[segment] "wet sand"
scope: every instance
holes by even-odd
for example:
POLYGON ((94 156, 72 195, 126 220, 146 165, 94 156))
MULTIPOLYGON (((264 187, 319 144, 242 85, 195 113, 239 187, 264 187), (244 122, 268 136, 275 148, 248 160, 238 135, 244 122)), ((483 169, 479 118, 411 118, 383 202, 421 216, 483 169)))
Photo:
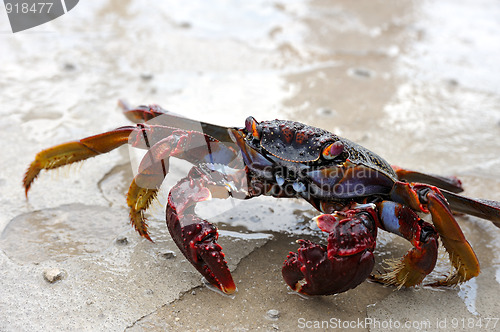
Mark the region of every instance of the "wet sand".
MULTIPOLYGON (((242 126, 249 114, 260 120, 279 118, 299 121, 330 130, 374 150, 393 164, 434 173, 460 176, 468 196, 500 200, 500 105, 499 20, 500 8, 495 1, 429 1, 425 2, 395 1, 300 1, 284 2, 256 1, 240 4, 220 2, 165 2, 148 6, 135 1, 80 2, 71 12, 48 24, 12 35, 5 14, 0 20, 0 111, 1 115, 0 198, 0 331, 77 330, 81 331, 248 330, 402 330, 451 331, 494 330, 499 328, 500 306, 495 298, 500 292, 500 230, 489 222, 471 216, 456 217, 481 262, 481 275, 453 289, 418 288, 398 290, 366 281, 353 290, 335 296, 306 298, 291 293, 281 278, 281 265, 289 251, 297 249, 296 239, 305 238, 320 242, 325 238, 310 220, 317 213, 303 201, 260 198, 247 201, 214 201, 199 209, 206 216, 218 208, 225 212, 210 219, 219 221, 222 243, 239 290, 232 298, 210 290, 174 245, 165 227, 163 205, 169 187, 190 167, 184 163, 174 163, 171 176, 149 216, 153 243, 141 238, 128 226, 125 194, 133 175, 130 165, 131 152, 126 146, 73 167, 40 174, 26 202, 21 182, 25 169, 41 149, 129 124, 115 104, 120 97, 134 104, 157 104, 188 117, 227 126, 242 126)), ((407 242, 380 231, 376 248, 378 270, 383 259, 402 256, 409 247, 407 242)), ((429 281, 451 270, 444 251, 429 281)))

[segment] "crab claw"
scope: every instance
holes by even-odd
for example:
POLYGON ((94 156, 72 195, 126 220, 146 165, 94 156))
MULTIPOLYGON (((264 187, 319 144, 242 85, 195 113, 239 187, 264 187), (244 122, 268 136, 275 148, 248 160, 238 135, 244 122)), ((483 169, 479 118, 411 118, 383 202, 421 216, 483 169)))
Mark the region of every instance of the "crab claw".
POLYGON ((167 205, 167 224, 171 235, 177 245, 188 261, 206 278, 208 282, 227 294, 233 293, 236 288, 222 251, 222 247, 216 242, 218 238, 218 232, 216 227, 207 221, 191 214, 182 217, 182 222, 187 225, 181 226, 177 212, 173 206, 167 205))
POLYGON ((171 191, 168 198, 166 213, 167 226, 174 241, 187 260, 203 275, 208 282, 228 295, 235 292, 236 288, 222 251, 222 247, 217 243, 218 233, 216 226, 194 214, 194 205, 198 202, 210 199, 211 195, 208 189, 204 187, 202 179, 185 178, 176 184, 171 191))
POLYGON ((346 218, 341 220, 335 215, 324 214, 316 218, 319 227, 324 231, 329 233, 327 246, 321 245, 305 240, 299 240, 300 247, 296 253, 290 252, 282 269, 282 274, 285 281, 293 290, 308 295, 329 295, 343 292, 356 287, 370 275, 374 265, 374 259, 373 250, 375 246, 376 229, 374 221, 376 217, 370 213, 361 212, 357 210, 350 210, 341 214, 346 218))

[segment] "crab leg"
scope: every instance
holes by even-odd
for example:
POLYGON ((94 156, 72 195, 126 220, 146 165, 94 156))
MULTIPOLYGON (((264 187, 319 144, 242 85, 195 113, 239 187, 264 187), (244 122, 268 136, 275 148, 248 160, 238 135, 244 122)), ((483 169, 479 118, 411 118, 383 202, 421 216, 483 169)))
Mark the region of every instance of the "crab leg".
POLYGON ((451 263, 456 269, 455 273, 445 279, 432 284, 434 286, 449 286, 464 282, 478 275, 480 271, 479 263, 475 254, 472 248, 466 239, 454 217, 445 198, 438 188, 425 184, 396 182, 391 195, 393 199, 402 203, 407 204, 417 211, 431 214, 434 226, 440 235, 442 241, 445 248, 449 254, 451 263))
POLYGON ((41 170, 46 170, 53 169, 88 159, 95 156, 109 152, 127 143, 139 148, 146 149, 150 148, 151 143, 157 142, 162 138, 171 134, 176 129, 164 126, 151 126, 144 124, 140 124, 136 126, 124 126, 111 131, 88 137, 75 141, 60 144, 44 150, 38 153, 26 172, 23 182, 26 197, 33 182, 38 176, 41 170))
POLYGON ((33 182, 43 169, 47 170, 56 168, 93 157, 100 154, 106 153, 128 142, 129 136, 136 128, 135 126, 127 126, 115 129, 115 130, 92 136, 76 141, 65 143, 43 150, 36 155, 35 159, 30 165, 25 174, 23 182, 26 197, 28 196, 28 192, 33 182))
POLYGON ((455 211, 471 215, 488 220, 492 221, 497 227, 500 227, 500 203, 495 201, 483 199, 471 198, 462 196, 443 190, 442 189, 442 193, 446 198, 452 210, 455 211))
POLYGON ((125 116, 131 121, 136 123, 140 123, 148 121, 160 115, 165 114, 166 110, 164 110, 158 105, 143 106, 139 106, 135 108, 132 108, 129 103, 124 100, 118 100, 118 105, 122 110, 125 116))
MULTIPOLYGON (((169 171, 169 158, 172 157, 183 159, 195 164, 204 163, 218 163, 226 165, 236 158, 236 153, 230 148, 220 143, 213 138, 202 133, 193 131, 177 130, 170 129, 169 136, 162 139, 153 145, 143 158, 139 167, 138 173, 133 180, 127 194, 127 203, 130 209, 130 219, 133 226, 138 231, 140 235, 150 240, 147 230, 147 225, 144 214, 157 194, 158 189, 169 171)), ((168 126, 163 128, 167 130, 168 126)))
POLYGON ((427 183, 449 191, 454 193, 458 193, 463 192, 462 182, 455 176, 446 177, 438 175, 432 174, 423 173, 416 171, 406 169, 393 165, 392 166, 397 176, 400 181, 427 183))
POLYGON ((498 202, 490 200, 464 197, 465 196, 455 195, 463 191, 461 181, 455 177, 446 177, 418 172, 401 168, 393 165, 392 167, 395 171, 399 180, 404 180, 408 182, 417 182, 430 184, 439 187, 441 192, 446 199, 452 211, 454 211, 476 216, 485 219, 492 221, 498 227, 500 227, 500 206, 498 202))
POLYGON ((425 277, 434 269, 436 263, 438 251, 438 234, 432 225, 420 219, 418 215, 408 206, 390 201, 383 201, 377 204, 379 219, 379 227, 402 237, 410 241, 413 246, 401 260, 396 260, 388 262, 389 266, 391 270, 385 273, 372 276, 371 279, 385 284, 409 287, 420 284, 425 277))
POLYGON ((213 172, 215 178, 210 175, 209 171, 203 171, 197 167, 193 167, 188 176, 177 183, 172 189, 169 194, 166 212, 167 225, 170 233, 175 242, 188 261, 213 285, 226 294, 232 294, 236 288, 222 251, 222 247, 217 243, 218 233, 216 226, 209 222, 197 216, 194 212, 195 205, 199 202, 211 199, 212 197, 227 198, 231 194, 227 189, 226 177, 222 173, 213 172))
POLYGON ((174 128, 178 128, 184 130, 201 132, 214 138, 217 140, 226 144, 232 145, 233 142, 228 132, 228 128, 195 120, 190 119, 183 116, 164 109, 160 105, 139 106, 135 108, 130 107, 126 101, 119 100, 118 104, 122 109, 125 116, 130 120, 137 123, 148 121, 152 124, 174 128))

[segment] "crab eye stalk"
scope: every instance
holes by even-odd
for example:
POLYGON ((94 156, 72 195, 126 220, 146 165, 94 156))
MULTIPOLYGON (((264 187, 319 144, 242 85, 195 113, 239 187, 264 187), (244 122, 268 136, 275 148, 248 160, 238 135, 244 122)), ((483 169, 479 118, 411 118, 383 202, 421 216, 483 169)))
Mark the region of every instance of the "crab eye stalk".
POLYGON ((245 128, 248 133, 252 135, 254 139, 260 139, 260 134, 261 130, 258 125, 258 123, 254 118, 250 116, 245 121, 245 128))
POLYGON ((342 153, 344 149, 344 146, 342 142, 338 141, 333 143, 326 146, 323 151, 322 154, 323 157, 328 160, 332 160, 333 159, 342 153))

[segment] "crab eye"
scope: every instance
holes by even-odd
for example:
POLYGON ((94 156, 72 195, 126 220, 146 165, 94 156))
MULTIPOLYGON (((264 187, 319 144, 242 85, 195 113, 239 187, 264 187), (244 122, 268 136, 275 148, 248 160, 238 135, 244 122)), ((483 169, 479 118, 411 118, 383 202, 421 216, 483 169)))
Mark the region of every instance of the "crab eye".
POLYGON ((341 141, 337 141, 325 147, 322 153, 323 157, 328 160, 332 160, 343 152, 344 146, 341 141))
POLYGON ((260 139, 260 128, 258 127, 258 123, 254 118, 250 116, 245 121, 245 127, 247 132, 252 134, 252 136, 256 139, 260 139))

